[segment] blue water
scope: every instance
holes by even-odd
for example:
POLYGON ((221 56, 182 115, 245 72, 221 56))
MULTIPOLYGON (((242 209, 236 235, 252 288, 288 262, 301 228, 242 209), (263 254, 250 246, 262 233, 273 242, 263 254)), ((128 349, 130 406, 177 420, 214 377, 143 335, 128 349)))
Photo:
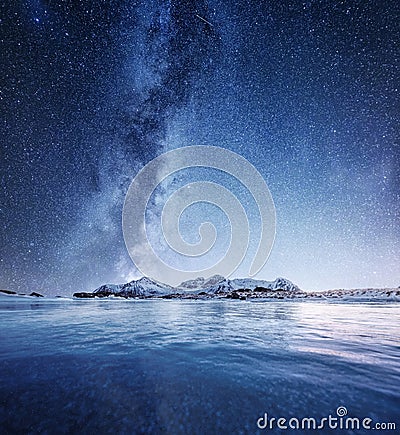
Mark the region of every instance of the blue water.
MULTIPOLYGON (((347 303, 278 301, 274 302, 147 300, 42 300, 1 297, 0 305, 0 433, 115 434, 145 433, 164 434, 224 434, 289 433, 289 429, 258 429, 257 420, 266 413, 271 417, 298 418, 335 416, 338 406, 346 406, 349 416, 361 418, 370 417, 374 422, 396 422, 397 430, 384 433, 400 433, 400 304, 347 303)), ((365 433, 369 431, 324 428, 319 430, 293 431, 299 433, 365 433)))

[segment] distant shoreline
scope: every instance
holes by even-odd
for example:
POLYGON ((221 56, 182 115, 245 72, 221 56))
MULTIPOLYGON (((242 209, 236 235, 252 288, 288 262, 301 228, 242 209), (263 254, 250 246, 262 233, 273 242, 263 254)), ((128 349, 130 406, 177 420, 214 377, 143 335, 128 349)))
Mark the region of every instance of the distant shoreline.
POLYGON ((317 292, 295 291, 277 290, 257 289, 253 290, 243 289, 234 290, 230 292, 223 292, 210 294, 205 292, 192 293, 188 292, 179 292, 163 295, 155 295, 149 296, 145 295, 133 296, 128 296, 116 294, 86 293, 85 292, 75 293, 73 297, 79 299, 144 299, 160 299, 169 300, 173 299, 186 300, 213 300, 217 299, 246 300, 255 300, 259 299, 268 300, 332 300, 337 299, 366 300, 388 300, 400 302, 400 288, 387 288, 383 289, 370 289, 330 290, 317 292))
MULTIPOLYGON (((390 288, 340 289, 308 292, 304 291, 273 290, 257 288, 253 290, 245 289, 239 289, 228 292, 208 293, 202 291, 194 293, 192 292, 179 292, 162 295, 143 295, 129 296, 111 293, 79 292, 73 294, 72 299, 93 299, 97 300, 101 299, 106 300, 131 299, 170 300, 174 299, 183 300, 287 300, 350 300, 354 301, 377 300, 400 302, 400 288, 390 288)), ((69 299, 72 297, 64 296, 47 296, 34 292, 27 294, 19 293, 8 290, 0 290, 0 296, 13 297, 18 297, 25 299, 69 299)))

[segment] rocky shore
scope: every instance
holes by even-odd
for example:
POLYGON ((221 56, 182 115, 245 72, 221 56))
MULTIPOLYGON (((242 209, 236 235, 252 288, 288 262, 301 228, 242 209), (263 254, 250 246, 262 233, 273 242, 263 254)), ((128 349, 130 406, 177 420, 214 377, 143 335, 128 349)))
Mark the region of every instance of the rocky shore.
POLYGON ((8 290, 0 289, 0 294, 10 295, 17 296, 22 296, 39 297, 43 297, 45 296, 41 294, 36 292, 32 292, 29 294, 22 293, 18 293, 14 291, 8 290))

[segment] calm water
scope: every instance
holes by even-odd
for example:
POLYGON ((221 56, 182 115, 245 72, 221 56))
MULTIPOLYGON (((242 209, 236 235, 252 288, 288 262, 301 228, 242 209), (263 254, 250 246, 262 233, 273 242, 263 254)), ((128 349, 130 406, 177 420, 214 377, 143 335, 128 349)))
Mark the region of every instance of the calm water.
MULTIPOLYGON (((287 433, 291 430, 258 430, 256 422, 266 411, 269 416, 291 418, 336 416, 336 408, 346 406, 349 416, 370 417, 374 422, 396 422, 397 430, 384 433, 400 433, 400 303, 364 304, 313 302, 177 301, 17 300, 3 296, 0 300, 0 425, 2 433, 68 433, 91 434, 113 433, 218 434, 287 433)), ((305 433, 365 433, 361 431, 325 429, 305 433)))

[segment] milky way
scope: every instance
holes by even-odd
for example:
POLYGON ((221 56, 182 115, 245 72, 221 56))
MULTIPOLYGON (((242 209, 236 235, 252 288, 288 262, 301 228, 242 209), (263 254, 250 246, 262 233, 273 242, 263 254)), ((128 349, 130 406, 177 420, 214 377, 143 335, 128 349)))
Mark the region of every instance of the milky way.
POLYGON ((74 3, 38 0, 1 6, 1 60, 0 219, 0 287, 67 295, 76 290, 89 290, 105 282, 123 282, 137 275, 125 249, 121 226, 122 203, 130 180, 145 163, 165 150, 192 144, 221 146, 241 154, 257 167, 269 185, 277 210, 277 237, 271 257, 258 277, 269 279, 284 275, 303 288, 400 286, 400 229, 399 71, 400 6, 397 1, 308 2, 276 1, 223 2, 215 1, 123 1, 74 3))

